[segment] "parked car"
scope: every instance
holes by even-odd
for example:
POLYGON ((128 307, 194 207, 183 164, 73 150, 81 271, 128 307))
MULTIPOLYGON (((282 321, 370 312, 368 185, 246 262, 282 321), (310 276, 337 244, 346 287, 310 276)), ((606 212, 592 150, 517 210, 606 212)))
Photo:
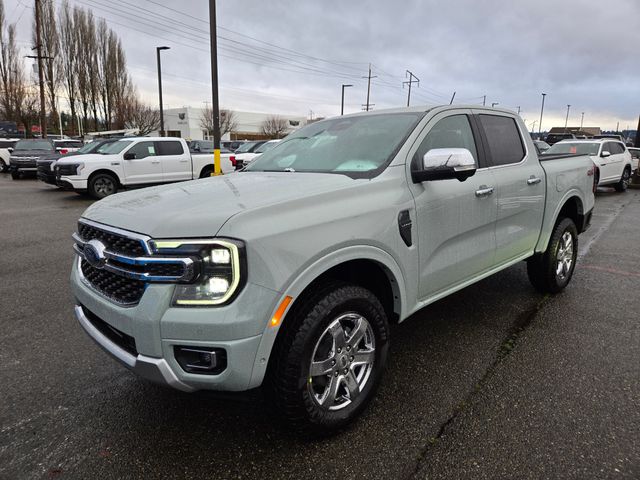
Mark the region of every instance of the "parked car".
POLYGON ((37 160, 41 158, 55 154, 55 147, 53 142, 48 139, 25 139, 17 142, 13 148, 10 157, 10 164, 9 169, 13 179, 17 179, 26 174, 35 174, 37 171, 37 160))
MULTIPOLYGON (((187 142, 182 139, 167 137, 130 137, 121 139, 100 148, 100 153, 88 154, 80 157, 62 158, 57 160, 54 168, 56 176, 56 184, 64 189, 77 191, 81 193, 88 192, 93 198, 102 198, 116 193, 119 187, 128 188, 183 181, 210 176, 214 170, 212 154, 190 154, 187 142)), ((223 154, 221 158, 222 173, 232 173, 235 169, 231 162, 231 154, 223 154)))
POLYGON ((11 152, 15 146, 15 144, 21 139, 15 139, 8 138, 4 139, 0 139, 0 173, 9 173, 9 168, 11 152))
POLYGON ((263 386, 267 398, 296 429, 322 434, 338 429, 355 419, 375 395, 389 352, 390 322, 401 322, 425 306, 524 259, 534 288, 554 294, 568 286, 577 262, 577 236, 588 227, 594 203, 594 166, 589 156, 548 156, 541 164, 521 118, 513 112, 493 108, 448 106, 427 109, 415 107, 334 117, 304 126, 237 174, 122 194, 95 203, 83 213, 74 236, 76 257, 70 278, 77 319, 88 335, 117 360, 142 377, 187 392, 203 389, 241 391, 263 386))
POLYGON ((539 155, 545 152, 550 148, 549 144, 543 141, 539 140, 533 140, 534 145, 536 148, 536 150, 539 155))
POLYGON ((237 160, 238 156, 244 154, 253 153, 261 146, 268 141, 265 140, 261 140, 257 141, 252 141, 246 142, 236 150, 235 154, 236 154, 236 170, 243 168, 243 162, 237 160))
POLYGON ((238 170, 248 165, 254 159, 263 153, 269 150, 277 145, 281 140, 270 140, 266 141, 251 152, 240 153, 236 154, 236 166, 238 170))
POLYGON ((640 148, 634 147, 627 147, 627 149, 631 155, 632 159, 632 170, 635 171, 638 169, 639 162, 640 156, 640 148))
POLYGON ((84 143, 82 140, 72 139, 62 139, 58 140, 53 140, 56 149, 60 154, 65 155, 76 151, 83 147, 84 143))
POLYGON ((245 142, 244 140, 236 140, 234 141, 223 141, 222 140, 221 145, 228 150, 234 152, 242 146, 245 142))
POLYGON ((100 148, 116 141, 116 139, 101 139, 86 144, 79 149, 75 149, 75 151, 63 153, 63 150, 59 150, 54 154, 37 159, 37 178, 48 184, 57 185, 56 179, 55 166, 56 161, 64 155, 66 158, 74 156, 92 153, 101 153, 100 148))
POLYGON ((555 144, 548 150, 544 153, 553 155, 564 154, 572 154, 589 155, 592 159, 599 169, 599 177, 598 186, 612 186, 619 192, 623 192, 627 189, 632 173, 632 162, 631 155, 622 141, 603 139, 594 139, 592 140, 565 140, 555 144))
POLYGON ((599 135, 595 135, 591 138, 596 139, 609 139, 618 140, 624 143, 624 139, 622 135, 616 134, 603 134, 599 135))
POLYGON ((558 142, 563 140, 574 139, 577 137, 573 134, 569 133, 563 133, 559 134, 548 134, 545 139, 545 142, 549 145, 553 145, 558 142))
MULTIPOLYGON (((194 154, 214 154, 214 142, 207 140, 193 140, 188 142, 189 147, 189 151, 194 154)), ((233 154, 233 152, 221 145, 221 154, 233 154)))

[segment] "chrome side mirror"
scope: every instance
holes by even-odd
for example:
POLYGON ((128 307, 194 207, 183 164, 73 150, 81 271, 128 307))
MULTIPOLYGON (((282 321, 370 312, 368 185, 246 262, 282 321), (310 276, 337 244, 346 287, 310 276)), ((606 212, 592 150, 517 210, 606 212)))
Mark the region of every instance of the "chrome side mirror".
POLYGON ((475 174, 477 167, 474 157, 468 149, 462 148, 442 148, 440 149, 432 149, 425 153, 422 159, 421 170, 412 171, 412 176, 414 183, 419 183, 425 181, 452 179, 457 179, 460 181, 464 181, 475 174))

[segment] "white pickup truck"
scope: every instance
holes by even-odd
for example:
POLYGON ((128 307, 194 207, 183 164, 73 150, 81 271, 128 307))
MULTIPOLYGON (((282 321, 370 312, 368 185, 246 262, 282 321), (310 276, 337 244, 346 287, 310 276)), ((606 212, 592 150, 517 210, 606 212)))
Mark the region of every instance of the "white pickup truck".
MULTIPOLYGON (((162 137, 154 138, 146 137, 122 138, 103 147, 99 153, 80 155, 58 160, 55 165, 56 184, 65 189, 88 193, 95 198, 103 198, 117 192, 120 187, 128 188, 184 181, 210 176, 214 168, 213 154, 191 154, 187 143, 184 139, 162 137)), ((222 173, 231 173, 235 171, 232 154, 221 154, 221 165, 222 173)))
POLYGON ((389 351, 390 323, 403 321, 426 305, 526 259, 531 284, 540 292, 557 293, 569 284, 577 262, 578 235, 588 227, 594 203, 595 165, 587 155, 544 156, 541 162, 521 117, 511 111, 473 106, 446 106, 434 108, 412 108, 362 113, 323 120, 297 130, 236 174, 117 195, 97 202, 84 212, 73 237, 77 256, 70 277, 77 319, 89 336, 116 359, 142 377, 187 392, 203 389, 237 391, 263 386, 268 398, 295 428, 318 433, 339 429, 357 417, 376 393, 389 351))

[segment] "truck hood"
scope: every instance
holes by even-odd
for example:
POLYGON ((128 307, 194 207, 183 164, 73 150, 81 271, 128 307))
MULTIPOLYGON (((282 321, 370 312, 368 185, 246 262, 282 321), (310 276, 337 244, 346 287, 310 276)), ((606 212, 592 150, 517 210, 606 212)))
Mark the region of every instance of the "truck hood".
POLYGON ((148 235, 154 238, 189 237, 214 237, 228 219, 241 212, 270 205, 285 204, 299 198, 349 187, 365 180, 355 180, 340 174, 301 173, 287 172, 243 172, 226 175, 121 193, 106 198, 94 204, 84 212, 83 217, 104 224, 148 235))
POLYGON ((88 154, 74 154, 70 153, 62 157, 61 157, 58 163, 63 164, 71 164, 80 162, 93 161, 99 161, 104 162, 113 160, 114 157, 119 159, 119 155, 88 154))
POLYGON ((57 153, 53 151, 39 150, 20 150, 18 151, 13 151, 10 155, 11 157, 22 158, 42 158, 46 156, 51 156, 57 153))

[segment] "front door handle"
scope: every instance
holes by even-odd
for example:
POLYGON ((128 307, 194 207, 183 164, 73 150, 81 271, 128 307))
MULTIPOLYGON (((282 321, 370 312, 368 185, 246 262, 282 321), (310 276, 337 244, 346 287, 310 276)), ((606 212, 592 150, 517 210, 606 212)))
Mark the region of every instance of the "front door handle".
POLYGON ((532 176, 527 180, 527 184, 529 185, 533 185, 537 184, 541 182, 541 178, 535 177, 536 176, 532 176))
POLYGON ((481 185, 479 189, 475 192, 476 197, 485 197, 490 195, 494 192, 494 188, 493 187, 489 187, 485 185, 481 185))

